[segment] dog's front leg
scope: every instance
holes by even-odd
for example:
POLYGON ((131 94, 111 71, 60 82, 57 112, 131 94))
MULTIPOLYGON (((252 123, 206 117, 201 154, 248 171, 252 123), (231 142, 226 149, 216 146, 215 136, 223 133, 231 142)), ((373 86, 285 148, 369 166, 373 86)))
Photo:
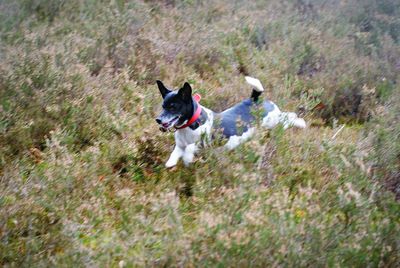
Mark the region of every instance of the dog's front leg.
POLYGON ((195 152, 196 154, 197 149, 197 145, 194 143, 187 146, 186 147, 184 151, 183 158, 183 159, 185 166, 188 166, 191 162, 192 164, 194 157, 195 152))
POLYGON ((181 158, 183 156, 184 152, 184 150, 177 145, 176 145, 168 160, 165 165, 168 168, 172 167, 176 165, 180 157, 181 158))

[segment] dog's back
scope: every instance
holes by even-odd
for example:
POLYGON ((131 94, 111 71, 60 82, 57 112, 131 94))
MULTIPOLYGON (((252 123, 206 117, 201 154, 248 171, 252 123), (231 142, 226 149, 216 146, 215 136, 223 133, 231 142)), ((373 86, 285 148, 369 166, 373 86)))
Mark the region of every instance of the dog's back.
POLYGON ((258 101, 261 94, 264 90, 263 86, 259 80, 251 77, 246 77, 246 81, 252 86, 253 86, 253 90, 250 98, 245 100, 226 110, 216 115, 214 129, 221 130, 223 136, 227 138, 234 136, 239 136, 248 131, 252 124, 256 119, 256 115, 261 113, 262 117, 266 117, 270 112, 278 108, 275 104, 267 100, 261 103, 258 101))

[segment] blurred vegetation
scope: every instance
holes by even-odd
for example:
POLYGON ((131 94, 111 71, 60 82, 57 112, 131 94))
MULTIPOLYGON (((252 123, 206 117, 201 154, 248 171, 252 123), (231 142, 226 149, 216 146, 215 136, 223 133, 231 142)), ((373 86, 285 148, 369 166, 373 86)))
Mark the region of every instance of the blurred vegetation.
POLYGON ((399 85, 400 63, 400 2, 393 0, 347 0, 229 1, 165 0, 161 1, 1 0, 0 8, 0 265, 5 266, 232 266, 308 266, 397 267, 400 262, 400 170, 400 96, 399 85), (166 170, 163 166, 173 146, 173 135, 158 132, 154 119, 160 108, 161 99, 153 81, 159 79, 176 88, 187 80, 202 96, 203 105, 219 111, 248 96, 250 89, 243 83, 245 73, 259 78, 268 90, 264 97, 272 99, 284 110, 298 110, 310 125, 306 130, 260 130, 254 139, 232 152, 224 152, 213 146, 201 152, 193 166, 166 170))

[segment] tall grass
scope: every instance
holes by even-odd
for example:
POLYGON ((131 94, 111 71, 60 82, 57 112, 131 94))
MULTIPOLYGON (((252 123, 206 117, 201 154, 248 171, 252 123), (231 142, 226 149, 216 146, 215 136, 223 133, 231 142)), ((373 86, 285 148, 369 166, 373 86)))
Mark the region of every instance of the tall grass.
POLYGON ((399 262, 399 166, 399 34, 399 7, 396 1, 232 1, 14 1, 0 2, 0 141, 0 263, 5 266, 350 266, 396 267, 399 262), (187 81, 203 96, 202 103, 217 112, 250 95, 242 75, 259 77, 267 89, 264 98, 272 99, 284 110, 296 110, 306 118, 310 127, 303 131, 292 129, 285 131, 280 127, 270 131, 260 129, 252 140, 231 152, 224 152, 215 144, 200 152, 192 166, 165 169, 164 164, 173 146, 173 135, 159 132, 154 120, 161 102, 154 80, 159 79, 174 88, 187 81))

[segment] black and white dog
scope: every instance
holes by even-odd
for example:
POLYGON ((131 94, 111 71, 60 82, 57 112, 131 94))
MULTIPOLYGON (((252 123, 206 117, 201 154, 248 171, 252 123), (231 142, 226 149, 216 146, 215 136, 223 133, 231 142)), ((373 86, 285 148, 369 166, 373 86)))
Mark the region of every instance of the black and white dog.
POLYGON ((246 76, 245 79, 253 88, 251 97, 220 113, 216 113, 205 107, 199 104, 200 97, 197 95, 192 96, 192 88, 187 82, 178 90, 173 91, 165 87, 163 83, 158 80, 157 84, 163 99, 162 112, 156 120, 162 131, 175 129, 175 139, 176 145, 167 162, 165 167, 171 167, 175 166, 181 157, 186 166, 193 161, 195 152, 197 151, 199 143, 202 139, 210 140, 215 130, 220 130, 222 134, 227 140, 225 147, 230 150, 249 139, 254 133, 255 129, 253 123, 256 118, 253 114, 253 110, 257 108, 261 108, 263 113, 262 126, 271 129, 281 122, 285 129, 291 126, 302 128, 307 127, 304 119, 297 117, 296 113, 288 112, 281 112, 274 102, 266 100, 260 103, 258 99, 264 89, 260 81, 254 78, 246 76))

